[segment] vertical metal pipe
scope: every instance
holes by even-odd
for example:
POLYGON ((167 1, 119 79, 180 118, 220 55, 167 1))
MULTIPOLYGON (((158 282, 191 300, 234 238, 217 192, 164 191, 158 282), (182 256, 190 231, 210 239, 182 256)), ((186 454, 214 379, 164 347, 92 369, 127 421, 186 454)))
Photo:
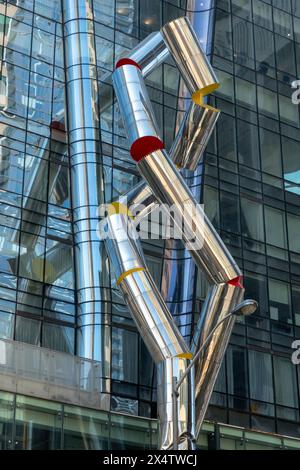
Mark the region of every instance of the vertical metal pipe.
POLYGON ((178 418, 177 413, 178 415, 178 410, 177 406, 178 398, 176 393, 177 381, 177 377, 173 375, 172 379, 173 399, 173 448, 174 450, 178 450, 178 418))
MULTIPOLYGON (((203 423, 215 382, 221 366, 230 338, 235 321, 235 316, 233 315, 220 326, 209 340, 207 346, 203 351, 195 365, 195 388, 196 410, 196 437, 198 437, 203 423)), ((225 283, 212 286, 209 291, 202 309, 200 316, 192 342, 192 351, 196 354, 199 349, 205 342, 216 325, 233 310, 235 306, 243 300, 244 292, 243 288, 225 283)))
MULTIPOLYGON (((78 312, 77 319, 78 330, 77 339, 77 353, 83 357, 97 360, 102 363, 101 378, 108 377, 110 360, 109 319, 102 310, 104 297, 108 294, 105 266, 103 246, 100 242, 96 230, 98 221, 97 209, 104 199, 104 189, 101 158, 101 144, 99 127, 99 117, 98 88, 96 66, 95 35, 91 0, 62 0, 67 106, 68 138, 71 173, 71 189, 74 231, 76 282, 78 312)), ((103 380, 103 391, 109 391, 109 381, 103 380)))

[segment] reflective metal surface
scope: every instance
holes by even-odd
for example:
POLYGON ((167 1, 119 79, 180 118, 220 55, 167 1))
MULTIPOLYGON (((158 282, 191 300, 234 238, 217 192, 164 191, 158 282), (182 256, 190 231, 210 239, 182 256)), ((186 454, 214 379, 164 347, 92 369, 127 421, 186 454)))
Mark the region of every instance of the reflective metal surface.
POLYGON ((151 213, 154 209, 158 207, 158 203, 151 189, 146 182, 142 180, 135 186, 130 190, 119 198, 120 203, 124 204, 129 207, 134 216, 134 221, 136 227, 139 223, 151 213))
POLYGON ((134 152, 133 147, 139 139, 149 137, 156 139, 162 143, 159 135, 157 123, 141 72, 136 66, 130 65, 125 65, 118 68, 114 71, 112 76, 114 88, 116 94, 127 135, 130 147, 131 154, 134 159, 134 152))
POLYGON ((172 160, 176 166, 194 171, 201 160, 206 147, 219 117, 220 111, 210 106, 200 106, 191 101, 189 109, 184 118, 172 146, 170 153, 172 160))
POLYGON ((196 203, 195 199, 181 176, 169 158, 165 151, 157 151, 141 160, 138 165, 139 171, 152 189, 158 201, 162 204, 173 208, 169 215, 174 225, 182 236, 186 246, 197 265, 201 269, 205 272, 209 280, 215 283, 226 282, 231 280, 241 275, 240 270, 226 247, 214 228, 200 205, 196 203), (184 220, 184 232, 182 224, 184 220))
MULTIPOLYGON (((165 450, 173 448, 173 419, 174 413, 172 407, 172 383, 175 376, 178 380, 183 375, 188 365, 188 360, 179 358, 172 358, 158 364, 157 369, 157 391, 158 413, 160 424, 160 449, 165 450)), ((194 387, 190 387, 187 379, 185 379, 180 390, 180 394, 177 403, 177 411, 178 449, 183 450, 195 450, 194 433, 194 419, 192 402, 194 402, 194 387)))
MULTIPOLYGON (((235 321, 235 315, 227 320, 217 329, 195 365, 195 386, 196 408, 196 436, 198 436, 204 419, 215 382, 224 357, 235 321)), ((204 303, 192 342, 192 349, 194 353, 199 349, 217 323, 232 311, 236 305, 243 301, 244 289, 223 283, 211 287, 204 303)))
MULTIPOLYGON (((157 365, 158 375, 158 412, 160 419, 161 436, 160 441, 160 449, 168 449, 172 444, 173 439, 172 432, 172 378, 175 373, 179 378, 187 366, 187 358, 191 356, 189 350, 178 329, 167 307, 148 270, 142 257, 137 234, 132 223, 126 214, 113 214, 106 218, 107 226, 104 231, 108 234, 105 240, 106 248, 113 266, 117 282, 139 331, 154 361, 157 365)), ((189 393, 193 393, 188 387, 188 380, 183 385, 178 404, 178 426, 181 434, 182 448, 191 448, 192 444, 190 436, 194 437, 194 422, 191 418, 195 412, 188 408, 193 407, 194 400, 190 401, 189 393)))
POLYGON ((202 49, 195 33, 187 17, 181 17, 164 25, 161 30, 163 37, 187 86, 195 101, 199 102, 199 95, 193 95, 198 92, 203 96, 211 92, 218 87, 218 80, 205 54, 202 49))
POLYGON ((148 36, 135 48, 128 54, 125 56, 139 64, 141 68, 143 77, 145 77, 148 75, 157 67, 167 59, 169 55, 169 51, 166 45, 160 31, 152 33, 148 36))
POLYGON ((174 357, 180 355, 190 355, 188 348, 173 320, 162 298, 160 293, 154 283, 141 254, 142 252, 138 238, 138 235, 134 228, 133 224, 127 216, 123 214, 114 214, 106 218, 107 226, 106 231, 108 235, 105 240, 107 252, 114 269, 117 282, 124 295, 124 299, 128 305, 139 330, 155 362, 157 363, 167 358, 174 357))
POLYGON ((96 211, 104 196, 104 189, 101 160, 101 147, 99 129, 99 106, 98 99, 99 93, 96 72, 95 34, 93 19, 92 2, 88 0, 79 0, 75 2, 67 0, 62 0, 65 59, 67 103, 68 134, 71 174, 71 185, 75 246, 75 263, 78 315, 77 347, 78 355, 100 361, 102 365, 102 376, 109 376, 110 354, 110 334, 109 327, 103 308, 105 297, 105 290, 103 286, 108 285, 103 248, 97 236, 96 230, 98 219, 96 211))

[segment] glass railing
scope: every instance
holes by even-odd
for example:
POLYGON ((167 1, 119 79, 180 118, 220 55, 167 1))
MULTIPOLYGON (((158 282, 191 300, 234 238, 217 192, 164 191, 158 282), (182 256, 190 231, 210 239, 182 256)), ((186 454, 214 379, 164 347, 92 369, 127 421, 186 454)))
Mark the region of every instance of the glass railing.
POLYGON ((68 354, 15 341, 0 339, 0 365, 1 389, 12 392, 16 392, 35 397, 104 410, 109 410, 110 405, 108 392, 109 388, 108 380, 101 377, 101 363, 68 354))

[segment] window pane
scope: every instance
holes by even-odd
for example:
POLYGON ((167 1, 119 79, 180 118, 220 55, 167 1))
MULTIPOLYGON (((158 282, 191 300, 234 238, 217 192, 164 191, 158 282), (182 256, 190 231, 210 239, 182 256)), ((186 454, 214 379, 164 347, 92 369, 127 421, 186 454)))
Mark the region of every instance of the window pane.
POLYGON ((233 101, 234 93, 234 87, 233 85, 234 81, 233 76, 223 71, 219 70, 217 70, 217 75, 220 82, 220 86, 218 90, 216 91, 216 95, 226 99, 231 102, 233 101))
POLYGON ((61 287, 69 288, 73 288, 73 253, 72 246, 68 244, 48 239, 47 240, 47 248, 45 260, 45 269, 44 278, 45 282, 61 287))
POLYGON ((266 238, 266 242, 272 245, 283 248, 287 248, 287 237, 285 221, 285 215, 282 211, 266 206, 265 207, 265 222, 266 238), (276 230, 273 228, 276 227, 276 230))
POLYGON ((16 449, 29 450, 52 450, 60 448, 61 422, 61 405, 43 400, 34 399, 21 396, 17 396, 16 409, 16 449))
POLYGON ((0 315, 0 338, 7 339, 11 339, 13 338, 14 326, 14 315, 9 313, 3 312, 1 310, 0 315))
POLYGON ((283 12, 282 10, 279 10, 276 8, 273 9, 274 25, 274 31, 282 36, 287 37, 292 37, 293 35, 292 18, 292 16, 288 14, 283 12))
POLYGON ((110 449, 125 449, 127 450, 146 449, 150 447, 150 442, 149 421, 140 419, 140 420, 133 419, 127 416, 112 415, 111 418, 112 428, 111 426, 110 445, 110 449))
POLYGON ((289 239, 289 249, 292 251, 300 253, 300 217, 291 214, 287 214, 288 229, 289 239))
POLYGON ((222 113, 218 121, 217 127, 218 131, 218 154, 223 157, 232 160, 236 160, 236 140, 235 121, 232 117, 222 113))
POLYGON ((14 395, 9 393, 0 392, 0 406, 1 410, 0 419, 0 450, 7 450, 12 449, 12 434, 14 414, 14 410, 13 406, 14 402, 14 395))
POLYGON ((71 450, 99 450, 108 449, 108 417, 107 413, 79 408, 80 407, 68 406, 64 406, 64 449, 71 450))
POLYGON ((269 298, 270 312, 270 316, 273 320, 280 321, 286 323, 292 323, 291 302, 290 288, 289 284, 279 281, 273 279, 269 279, 269 298))
POLYGON ((259 87, 258 85, 257 89, 258 101, 258 107, 260 112, 274 118, 278 118, 278 103, 277 94, 265 88, 259 87))
POLYGON ((250 68, 254 68, 254 58, 253 35, 252 24, 237 17, 233 17, 233 29, 234 51, 234 56, 235 62, 250 68))
POLYGON ((260 128, 260 144, 261 158, 262 170, 270 174, 280 177, 282 177, 281 152, 280 149, 280 139, 279 135, 262 128, 260 128))
POLYGON ((272 14, 272 7, 264 2, 265 1, 257 0, 253 0, 253 17, 254 23, 258 25, 268 29, 272 29, 273 27, 272 14))
POLYGON ((140 0, 141 28, 144 36, 148 35, 150 32, 155 31, 160 28, 161 24, 161 6, 159 0, 153 0, 150 2, 147 0, 140 0))
MULTIPOLYGON (((275 385, 276 403, 283 406, 295 408, 298 408, 298 395, 297 386, 296 369, 289 359, 281 357, 274 356, 274 371, 275 385)), ((280 409, 280 418, 286 418, 291 419, 293 416, 293 410, 288 410, 280 409)))
POLYGON ((294 312, 295 322, 297 326, 300 326, 300 287, 296 286, 292 286, 292 298, 293 308, 294 312))
POLYGON ((236 77, 235 79, 236 99, 236 103, 242 106, 245 106, 251 109, 256 109, 256 88, 254 84, 236 77))
POLYGON ((64 352, 71 354, 74 354, 74 346, 75 332, 74 328, 63 326, 45 323, 44 325, 43 323, 42 342, 43 347, 64 352))
POLYGON ((283 137, 282 140, 283 159, 284 173, 284 178, 295 183, 300 183, 300 170, 299 147, 299 143, 293 140, 283 137))
POLYGON ((215 34, 214 39, 214 45, 215 53, 220 56, 224 58, 232 58, 232 36, 231 17, 228 13, 220 10, 216 10, 215 34))
POLYGON ((35 320, 17 316, 16 321, 16 326, 15 337, 16 341, 19 341, 35 345, 40 345, 40 322, 35 320))
POLYGON ((241 210, 242 230, 242 234, 247 237, 257 240, 264 241, 264 236, 263 213, 263 205, 253 200, 242 197, 241 200, 241 210))
POLYGON ((1 271, 7 272, 12 274, 16 274, 18 266, 19 242, 19 231, 0 225, 0 244, 1 248, 0 253, 0 267, 1 271))
POLYGON ((37 237, 24 232, 23 231, 21 239, 21 249, 20 260, 19 275, 23 277, 29 278, 35 280, 42 281, 44 272, 44 259, 45 243, 45 239, 41 237, 37 237))
POLYGON ((257 315, 259 314, 263 316, 266 316, 269 310, 267 288, 267 284, 266 279, 262 276, 256 274, 252 274, 245 273, 245 279, 244 283, 246 291, 246 298, 252 298, 258 301, 259 305, 256 314, 257 315))
POLYGON ((251 3, 247 0, 232 0, 232 10, 233 14, 240 16, 251 21, 252 16, 251 11, 251 3))
POLYGON ((228 393, 242 397, 248 397, 248 377, 247 356, 246 349, 235 346, 229 346, 227 354, 227 367, 228 389, 228 393))
POLYGON ((137 374, 138 370, 138 337, 136 333, 122 329, 116 328, 112 328, 112 378, 118 380, 137 383, 138 378, 137 374))
POLYGON ((257 126, 255 126, 240 120, 237 121, 238 139, 238 147, 239 163, 256 168, 260 168, 259 161, 258 130, 257 126))
POLYGON ((267 75, 271 67, 275 67, 274 47, 273 34, 269 31, 263 28, 257 27, 259 26, 254 26, 255 51, 256 55, 257 65, 257 70, 265 70, 267 75))
POLYGON ((249 359, 249 371, 250 393, 250 397, 255 400, 263 401, 273 403, 274 400, 273 389, 272 370, 271 355, 251 350, 248 351, 249 359))
POLYGON ((279 95, 279 105, 280 117, 281 121, 283 121, 294 126, 299 127, 299 113, 298 106, 295 106, 292 102, 290 98, 285 96, 279 95))
POLYGON ((218 191, 214 188, 212 188, 208 186, 204 186, 204 209, 206 214, 215 227, 218 227, 220 222, 219 208, 219 204, 218 191))
POLYGON ((233 232, 240 232, 239 202, 236 196, 229 193, 221 193, 220 205, 221 221, 221 228, 233 232))

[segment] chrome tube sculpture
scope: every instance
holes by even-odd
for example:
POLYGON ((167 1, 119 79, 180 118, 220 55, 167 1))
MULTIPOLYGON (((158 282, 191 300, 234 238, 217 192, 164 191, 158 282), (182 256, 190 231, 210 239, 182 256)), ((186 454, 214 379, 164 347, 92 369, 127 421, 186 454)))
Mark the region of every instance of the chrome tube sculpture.
MULTIPOLYGON (((164 207, 172 208, 168 214, 177 230, 181 232, 184 243, 197 265, 205 274, 212 286, 200 317, 193 341, 193 352, 197 351, 215 324, 243 299, 242 273, 202 209, 196 202, 191 192, 165 150, 163 141, 160 137, 152 108, 143 80, 143 75, 140 65, 133 59, 129 57, 119 61, 113 74, 113 83, 130 145, 130 152, 143 178, 151 189, 156 200, 164 207)), ((204 103, 205 96, 218 88, 219 84, 187 18, 180 18, 169 23, 162 28, 161 33, 170 52, 192 96, 192 103, 172 148, 172 154, 177 165, 192 169, 197 166, 220 112, 204 103)), ((197 435, 200 429, 220 366, 233 326, 233 316, 212 338, 196 366, 196 405, 197 435)), ((152 208, 155 202, 142 183, 133 192, 133 200, 140 201, 145 197, 152 208)), ((163 395, 169 397, 165 400, 158 394, 158 407, 161 414, 166 402, 170 403, 170 390, 166 386, 163 395)), ((165 448, 166 440, 162 437, 166 435, 165 421, 163 421, 162 431, 161 448, 165 448)), ((172 421, 172 410, 167 406, 168 421, 172 421)), ((135 311, 131 305, 131 312, 135 317, 135 311)), ((159 375, 158 384, 163 383, 159 375)), ((139 57, 136 51, 132 57, 139 57)), ((190 403, 191 410, 194 403, 190 403)))
POLYGON ((98 221, 97 210, 104 199, 104 186, 102 170, 99 113, 96 53, 92 2, 88 0, 80 0, 74 1, 62 0, 63 18, 64 48, 66 79, 68 139, 71 173, 71 187, 75 249, 74 252, 78 309, 77 322, 78 326, 77 343, 78 354, 83 357, 98 360, 101 364, 102 390, 109 393, 110 335, 109 317, 103 310, 105 291, 106 257, 104 251, 104 244, 99 241, 96 230, 98 221))

